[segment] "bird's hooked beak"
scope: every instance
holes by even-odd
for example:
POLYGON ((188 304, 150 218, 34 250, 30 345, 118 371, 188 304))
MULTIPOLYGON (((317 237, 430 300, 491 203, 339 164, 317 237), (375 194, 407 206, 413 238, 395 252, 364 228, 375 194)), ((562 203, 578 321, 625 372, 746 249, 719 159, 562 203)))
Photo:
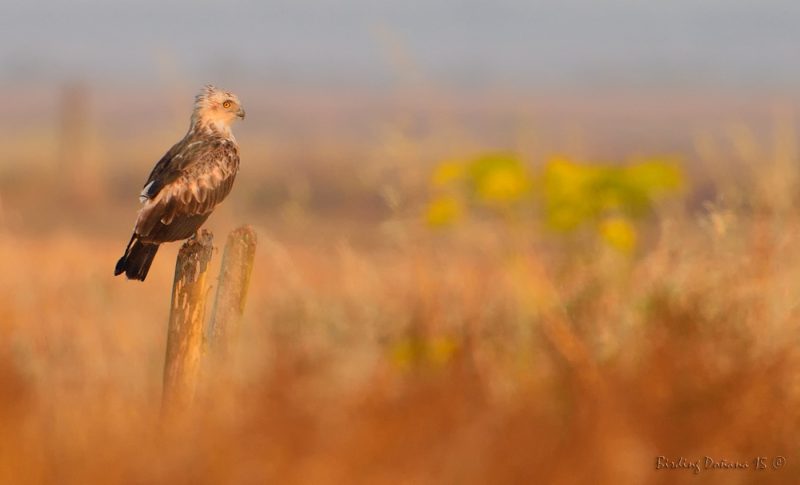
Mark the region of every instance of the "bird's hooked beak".
POLYGON ((241 119, 244 120, 245 118, 245 111, 241 106, 236 113, 236 116, 241 119))

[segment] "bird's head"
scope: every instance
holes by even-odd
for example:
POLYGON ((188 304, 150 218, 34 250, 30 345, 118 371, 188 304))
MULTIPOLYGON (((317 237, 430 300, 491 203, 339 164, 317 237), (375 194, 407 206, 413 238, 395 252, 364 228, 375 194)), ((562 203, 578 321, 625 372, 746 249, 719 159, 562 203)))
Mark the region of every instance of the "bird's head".
POLYGON ((218 88, 212 85, 207 85, 196 97, 193 115, 193 122, 225 132, 229 131, 231 125, 237 118, 241 119, 245 119, 245 112, 239 99, 235 94, 218 88))

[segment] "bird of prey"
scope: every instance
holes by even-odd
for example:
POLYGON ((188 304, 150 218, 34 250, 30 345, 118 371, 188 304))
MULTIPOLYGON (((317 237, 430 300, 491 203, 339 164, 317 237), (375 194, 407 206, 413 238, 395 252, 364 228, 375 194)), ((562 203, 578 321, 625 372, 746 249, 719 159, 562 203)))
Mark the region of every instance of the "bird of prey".
POLYGON ((144 281, 157 251, 161 243, 185 239, 195 234, 217 205, 229 194, 239 167, 239 147, 231 131, 231 125, 237 118, 244 119, 245 112, 237 96, 208 84, 196 97, 189 129, 184 138, 173 146, 157 163, 146 181, 139 197, 142 206, 138 213, 132 236, 124 254, 116 264, 114 275, 125 273, 127 278, 144 281))

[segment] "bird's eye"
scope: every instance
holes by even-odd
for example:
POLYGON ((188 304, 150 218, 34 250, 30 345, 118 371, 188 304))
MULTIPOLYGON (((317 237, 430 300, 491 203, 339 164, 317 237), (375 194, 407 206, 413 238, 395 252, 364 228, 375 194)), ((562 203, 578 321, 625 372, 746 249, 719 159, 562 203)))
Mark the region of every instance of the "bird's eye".
POLYGON ((226 108, 226 109, 231 107, 231 101, 226 101, 223 103, 223 107, 226 108))

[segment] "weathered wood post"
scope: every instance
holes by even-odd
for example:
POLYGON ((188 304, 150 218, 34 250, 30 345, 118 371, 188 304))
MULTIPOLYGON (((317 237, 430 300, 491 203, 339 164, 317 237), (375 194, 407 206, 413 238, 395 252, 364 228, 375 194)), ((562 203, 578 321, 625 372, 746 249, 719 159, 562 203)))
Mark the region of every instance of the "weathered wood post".
POLYGON ((177 257, 170 312, 163 382, 162 409, 163 414, 168 415, 186 408, 192 401, 197 383, 200 361, 203 350, 203 331, 207 289, 206 284, 207 269, 213 252, 213 236, 210 232, 202 230, 197 237, 189 240, 183 244, 177 257))
POLYGON ((240 322, 244 311, 250 279, 252 272, 257 241, 256 233, 250 225, 244 225, 231 232, 228 236, 224 252, 219 275, 217 290, 208 333, 208 337, 212 352, 216 357, 226 360, 229 355, 232 344, 239 331, 240 322))

